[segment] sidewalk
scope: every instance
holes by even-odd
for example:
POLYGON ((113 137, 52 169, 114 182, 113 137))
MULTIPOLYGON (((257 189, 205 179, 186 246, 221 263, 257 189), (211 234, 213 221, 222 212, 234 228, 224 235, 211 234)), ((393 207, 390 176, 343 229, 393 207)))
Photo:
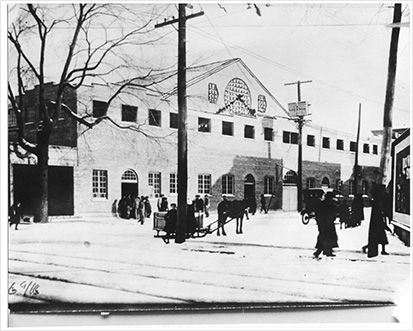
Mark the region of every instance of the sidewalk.
MULTIPOLYGON (((339 247, 334 258, 313 259, 312 255, 317 235, 317 227, 313 219, 308 225, 303 225, 298 212, 286 213, 277 211, 266 214, 257 214, 244 222, 244 234, 235 234, 235 221, 226 226, 227 236, 218 236, 214 233, 202 238, 188 240, 182 244, 171 243, 167 245, 161 239, 153 237, 152 220, 147 220, 143 226, 134 220, 115 219, 111 217, 72 222, 22 225, 18 231, 9 230, 9 266, 10 284, 18 285, 24 282, 38 285, 37 294, 25 295, 20 287, 10 298, 11 303, 31 302, 36 303, 50 303, 173 304, 246 302, 311 303, 317 302, 330 303, 362 301, 373 302, 387 302, 392 301, 400 283, 409 277, 410 263, 410 249, 388 233, 390 255, 369 259, 360 251, 367 239, 368 221, 364 221, 360 227, 340 230, 336 225, 339 241, 339 247)), ((203 224, 208 224, 216 219, 213 214, 203 224)), ((367 208, 365 214, 367 220, 370 212, 367 208)))

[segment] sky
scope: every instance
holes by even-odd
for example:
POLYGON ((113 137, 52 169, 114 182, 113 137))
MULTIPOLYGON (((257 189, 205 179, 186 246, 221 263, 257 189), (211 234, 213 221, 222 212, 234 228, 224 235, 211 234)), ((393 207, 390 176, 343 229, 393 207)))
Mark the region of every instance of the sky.
MULTIPOLYGON (((276 2, 258 3, 260 17, 253 6, 246 3, 192 3, 192 8, 187 8, 187 14, 204 11, 205 15, 187 20, 187 65, 195 65, 232 58, 241 58, 284 107, 298 99, 296 86, 284 86, 289 82, 308 80, 313 82, 301 85, 301 99, 310 102, 311 121, 315 124, 352 133, 356 131, 359 102, 362 110, 361 129, 365 136, 369 130, 382 128, 391 29, 387 25, 392 22, 393 10, 390 3, 349 2, 335 3, 284 3, 276 2)), ((400 31, 393 121, 393 127, 410 127, 410 80, 411 60, 410 29, 409 24, 400 31)), ((177 67, 177 37, 176 26, 169 25, 153 31, 163 39, 139 49, 130 48, 132 60, 150 67, 177 67)), ((141 3, 132 6, 143 16, 158 13, 154 23, 178 16, 177 7, 174 3, 156 4, 156 11, 153 4, 141 3)), ((61 39, 57 38, 48 54, 49 76, 61 58, 61 39)), ((406 2, 402 7, 403 13, 402 22, 410 22, 410 6, 406 2)), ((68 27, 58 32, 62 34, 69 31, 68 27)), ((95 29, 96 37, 100 29, 95 29)), ((128 24, 133 24, 129 17, 128 24)), ((9 20, 14 16, 10 13, 9 20)))

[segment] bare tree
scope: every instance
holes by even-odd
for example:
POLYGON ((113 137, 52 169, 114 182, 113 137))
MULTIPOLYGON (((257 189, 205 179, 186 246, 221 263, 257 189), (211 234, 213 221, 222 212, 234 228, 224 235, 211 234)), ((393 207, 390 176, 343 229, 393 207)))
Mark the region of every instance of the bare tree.
POLYGON ((36 221, 48 222, 48 168, 50 137, 62 112, 67 113, 69 117, 90 129, 104 121, 109 121, 119 128, 143 132, 139 126, 122 126, 106 114, 96 118, 90 115, 83 116, 63 102, 65 93, 70 89, 78 89, 91 80, 99 79, 106 83, 110 81, 122 81, 114 86, 113 93, 107 98, 107 106, 126 89, 132 85, 136 88, 149 89, 172 75, 161 74, 152 68, 145 68, 131 61, 131 57, 128 52, 154 43, 163 37, 153 33, 153 22, 157 17, 158 6, 145 6, 146 11, 142 13, 142 6, 137 9, 120 5, 93 4, 53 5, 38 5, 28 4, 19 8, 17 18, 12 21, 8 28, 9 54, 10 62, 14 62, 9 69, 8 97, 10 106, 16 116, 17 130, 17 142, 25 151, 36 155, 40 188, 35 216, 36 221), (24 117, 27 105, 24 100, 27 91, 36 84, 36 100, 38 119, 35 130, 35 135, 28 133, 24 117), (51 96, 46 84, 54 77, 57 84, 51 96))

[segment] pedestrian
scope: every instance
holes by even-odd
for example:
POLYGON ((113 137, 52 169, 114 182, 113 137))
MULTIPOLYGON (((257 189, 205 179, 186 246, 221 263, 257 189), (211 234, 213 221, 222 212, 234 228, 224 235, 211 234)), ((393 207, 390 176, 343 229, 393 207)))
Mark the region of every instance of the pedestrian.
POLYGON ((225 237, 226 235, 226 233, 224 228, 225 222, 227 218, 228 210, 228 201, 226 197, 227 196, 223 196, 222 201, 218 204, 217 208, 218 216, 218 222, 217 235, 220 236, 220 228, 222 229, 222 233, 225 237))
POLYGON ((152 208, 150 203, 148 195, 147 197, 146 195, 144 200, 145 208, 145 217, 148 218, 150 217, 152 212, 152 208))
POLYGON ((202 213, 204 209, 204 202, 200 197, 200 195, 196 195, 195 197, 194 204, 194 211, 200 213, 202 213))
POLYGON ((385 231, 386 230, 391 230, 386 226, 384 201, 385 199, 385 186, 381 184, 373 184, 372 191, 372 207, 369 227, 368 238, 368 244, 362 247, 363 253, 367 253, 368 258, 374 257, 378 255, 378 248, 380 244, 382 246, 381 255, 390 255, 386 252, 385 247, 388 243, 387 237, 385 231))
POLYGON ((261 205, 260 212, 261 214, 264 210, 265 213, 267 213, 266 206, 266 202, 264 194, 261 194, 260 197, 260 201, 261 205))
POLYGON ((195 213, 195 203, 189 199, 187 201, 187 211, 186 226, 185 233, 189 236, 196 232, 197 227, 198 229, 198 224, 196 220, 195 213))
POLYGON ((253 215, 255 215, 257 207, 257 204, 255 196, 256 195, 252 196, 248 199, 249 208, 249 212, 253 215))
POLYGON ((205 217, 209 218, 209 207, 210 207, 209 203, 209 199, 207 194, 205 194, 204 199, 204 209, 205 217))
POLYGON ((162 212, 168 211, 169 207, 168 206, 168 202, 167 197, 163 196, 162 195, 160 206, 159 211, 164 211, 162 212))
POLYGON ((18 230, 18 225, 19 225, 21 221, 23 216, 22 213, 22 206, 20 202, 16 202, 10 207, 9 212, 9 226, 15 225, 15 230, 18 230))
POLYGON ((157 201, 157 205, 158 211, 161 211, 161 205, 164 195, 162 194, 161 193, 157 201))
POLYGON ((133 210, 133 217, 138 220, 139 223, 140 219, 139 210, 139 205, 141 201, 140 197, 136 193, 136 196, 134 198, 134 206, 135 208, 133 210))
POLYGON ((117 209, 118 201, 116 198, 112 204, 111 210, 112 212, 113 217, 119 218, 118 217, 117 209))
POLYGON ((344 228, 347 228, 350 222, 350 215, 349 208, 345 200, 342 200, 339 206, 340 228, 341 230, 343 225, 344 225, 344 228))
POLYGON ((362 194, 359 193, 355 195, 352 205, 352 212, 349 227, 355 227, 361 225, 361 221, 365 220, 364 219, 364 203, 363 199, 362 194))
POLYGON ((120 218, 124 218, 124 219, 128 218, 128 214, 127 199, 125 195, 119 200, 118 207, 118 211, 120 218))
POLYGON ((129 219, 134 216, 133 212, 134 210, 134 198, 133 200, 131 194, 128 194, 126 198, 126 218, 129 219))
POLYGON ((177 214, 176 204, 172 202, 171 206, 171 209, 166 213, 165 218, 165 226, 164 231, 165 229, 166 234, 163 238, 164 242, 168 244, 171 237, 171 234, 176 232, 177 214))
POLYGON ((318 228, 319 233, 317 238, 317 242, 315 247, 317 250, 313 254, 315 258, 318 258, 322 251, 324 255, 332 257, 336 255, 333 252, 333 248, 338 247, 338 239, 336 231, 334 222, 336 217, 337 212, 337 208, 333 201, 333 192, 327 192, 324 196, 324 200, 320 202, 316 208, 316 220, 318 228))

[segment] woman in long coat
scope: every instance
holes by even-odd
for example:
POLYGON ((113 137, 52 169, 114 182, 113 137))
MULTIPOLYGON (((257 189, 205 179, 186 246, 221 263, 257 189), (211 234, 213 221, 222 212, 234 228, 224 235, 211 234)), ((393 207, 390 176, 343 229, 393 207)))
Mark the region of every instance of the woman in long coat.
POLYGON ((352 213, 349 226, 352 227, 359 226, 364 219, 364 203, 363 198, 361 193, 355 195, 352 205, 352 213))
POLYGON ((378 255, 378 246, 382 245, 381 255, 388 255, 385 249, 385 247, 388 243, 387 237, 385 231, 387 227, 385 218, 384 209, 385 190, 385 186, 377 184, 373 186, 372 195, 372 208, 370 222, 369 227, 368 240, 368 244, 365 246, 363 246, 363 253, 367 252, 367 257, 374 257, 378 255))
POLYGON ((317 249, 313 254, 317 259, 322 251, 325 256, 335 256, 332 249, 338 247, 338 238, 335 227, 335 221, 337 212, 337 208, 332 200, 333 196, 332 192, 327 192, 324 200, 319 203, 316 207, 316 219, 318 227, 319 232, 315 248, 317 249))

